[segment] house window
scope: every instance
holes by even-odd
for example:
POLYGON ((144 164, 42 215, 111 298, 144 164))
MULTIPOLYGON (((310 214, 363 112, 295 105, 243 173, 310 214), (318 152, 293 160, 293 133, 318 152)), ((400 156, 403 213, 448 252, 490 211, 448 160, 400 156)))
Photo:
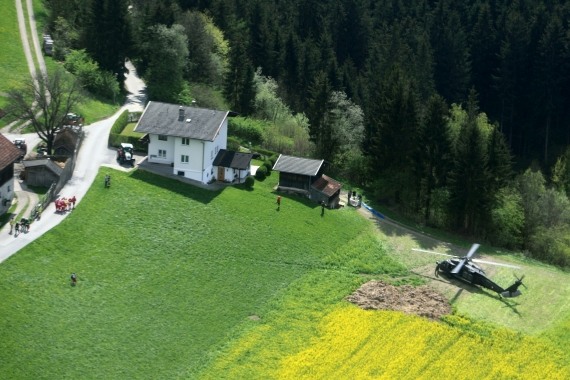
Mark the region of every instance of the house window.
POLYGON ((168 139, 166 135, 158 135, 158 140, 165 141, 169 140, 168 139))
POLYGON ((190 138, 182 138, 182 145, 190 145, 190 138))
POLYGON ((181 162, 184 163, 188 163, 189 161, 189 156, 187 155, 181 155, 181 162))
POLYGON ((161 158, 166 158, 166 150, 160 149, 158 151, 158 157, 161 158))

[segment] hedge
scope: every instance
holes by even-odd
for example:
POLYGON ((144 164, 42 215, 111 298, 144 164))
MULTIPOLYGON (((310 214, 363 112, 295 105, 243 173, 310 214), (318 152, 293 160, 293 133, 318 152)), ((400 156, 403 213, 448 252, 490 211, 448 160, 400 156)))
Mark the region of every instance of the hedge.
POLYGON ((121 135, 124 129, 131 120, 128 110, 125 110, 117 119, 113 125, 110 132, 108 141, 108 145, 114 147, 119 147, 121 143, 129 143, 133 145, 135 151, 147 151, 147 146, 144 142, 143 144, 138 137, 128 136, 121 135))

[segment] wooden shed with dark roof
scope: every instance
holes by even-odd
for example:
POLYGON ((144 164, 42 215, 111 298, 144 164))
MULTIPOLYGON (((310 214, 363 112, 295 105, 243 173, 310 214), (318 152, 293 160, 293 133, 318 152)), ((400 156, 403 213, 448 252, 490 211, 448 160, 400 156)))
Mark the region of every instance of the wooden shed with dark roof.
POLYGON ((14 196, 14 163, 20 159, 21 151, 9 140, 0 133, 0 215, 6 212, 9 207, 14 196))
POLYGON ((230 182, 236 182, 241 183, 250 174, 251 160, 254 154, 225 150, 227 149, 220 149, 213 163, 214 167, 218 167, 215 171, 217 181, 230 182))
POLYGON ((73 155, 78 146, 79 141, 79 137, 78 133, 71 128, 64 128, 57 134, 54 140, 53 145, 53 149, 54 155, 71 157, 73 155))
POLYGON ((279 172, 279 181, 278 188, 282 190, 287 190, 302 193, 308 196, 310 195, 311 186, 316 179, 319 178, 323 169, 324 160, 311 159, 289 156, 281 154, 278 158, 272 170, 279 172))
POLYGON ((50 187, 52 183, 58 182, 63 171, 64 163, 59 163, 49 158, 44 158, 46 159, 28 160, 23 162, 25 169, 25 177, 27 185, 45 187, 50 187))

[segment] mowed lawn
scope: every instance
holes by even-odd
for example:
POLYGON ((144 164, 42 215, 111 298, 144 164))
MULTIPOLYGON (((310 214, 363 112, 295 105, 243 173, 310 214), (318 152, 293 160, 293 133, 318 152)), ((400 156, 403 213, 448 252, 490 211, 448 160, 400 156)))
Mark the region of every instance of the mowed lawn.
POLYGON ((461 377, 466 367, 457 367, 458 357, 468 358, 474 366, 468 372, 476 378, 542 378, 565 379, 570 378, 570 356, 564 349, 568 333, 568 318, 540 338, 452 315, 440 323, 398 312, 362 310, 344 300, 355 288, 372 277, 402 282, 410 274, 393 254, 389 241, 379 236, 374 226, 351 208, 325 212, 305 198, 285 196, 277 211, 273 189, 277 179, 277 172, 250 191, 232 186, 215 193, 140 171, 125 173, 103 168, 85 198, 60 225, 0 265, 0 374, 9 379, 47 378, 129 379, 184 378, 236 379, 251 378, 375 378, 382 376, 401 379, 461 377), (112 174, 112 188, 103 188, 103 176, 112 174), (78 286, 70 287, 70 273, 78 273, 78 286))
MULTIPOLYGON (((299 197, 284 197, 280 211, 276 210, 275 197, 271 189, 276 180, 276 173, 250 191, 229 187, 220 192, 212 192, 139 171, 130 175, 103 168, 92 188, 76 209, 57 227, 0 265, 0 372, 7 378, 170 378, 193 372, 208 362, 210 356, 226 344, 226 340, 241 325, 257 319, 262 321, 270 303, 279 298, 291 283, 313 270, 350 272, 358 269, 354 263, 330 262, 330 254, 368 230, 368 224, 351 209, 328 212, 321 218, 319 207, 299 197), (112 173, 112 188, 103 189, 103 175, 112 173), (76 287, 70 287, 69 275, 76 271, 79 281, 76 287)), ((367 260, 374 266, 374 252, 367 260)))

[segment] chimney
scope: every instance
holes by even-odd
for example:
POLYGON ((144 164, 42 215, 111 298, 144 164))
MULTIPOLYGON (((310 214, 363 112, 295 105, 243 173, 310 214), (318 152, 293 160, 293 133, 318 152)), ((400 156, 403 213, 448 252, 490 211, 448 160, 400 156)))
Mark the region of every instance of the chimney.
POLYGON ((178 120, 180 121, 184 121, 185 117, 185 112, 183 107, 181 105, 179 108, 179 116, 178 120))

